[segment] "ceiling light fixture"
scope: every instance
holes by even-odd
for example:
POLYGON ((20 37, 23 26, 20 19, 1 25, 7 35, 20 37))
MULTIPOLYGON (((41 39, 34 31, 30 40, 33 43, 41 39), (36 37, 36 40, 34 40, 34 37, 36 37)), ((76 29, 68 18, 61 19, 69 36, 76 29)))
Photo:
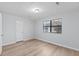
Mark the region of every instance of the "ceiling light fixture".
POLYGON ((39 8, 35 8, 34 7, 33 12, 38 13, 39 13, 39 8))

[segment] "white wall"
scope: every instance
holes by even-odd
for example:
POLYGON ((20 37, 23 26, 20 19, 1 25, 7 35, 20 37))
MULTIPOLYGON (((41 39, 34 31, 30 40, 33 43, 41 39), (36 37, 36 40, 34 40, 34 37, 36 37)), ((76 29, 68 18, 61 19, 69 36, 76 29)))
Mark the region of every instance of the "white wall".
POLYGON ((44 33, 43 30, 43 20, 49 20, 47 18, 45 19, 37 20, 36 27, 36 31, 35 29, 36 33, 35 31, 36 37, 37 38, 41 40, 42 40, 53 43, 58 44, 65 47, 74 49, 79 50, 79 11, 75 11, 73 12, 69 12, 65 13, 57 14, 54 16, 51 17, 54 18, 56 16, 64 18, 62 20, 63 29, 62 34, 48 33, 44 33))
POLYGON ((28 37, 28 39, 34 36, 32 35, 33 33, 33 27, 32 29, 33 25, 33 22, 28 19, 24 19, 24 18, 12 15, 11 14, 3 13, 3 32, 4 34, 2 42, 4 46, 5 45, 11 44, 16 42, 16 20, 20 20, 24 22, 23 25, 24 23, 23 30, 23 39, 27 39, 28 37))
POLYGON ((24 34, 23 32, 24 36, 24 40, 33 39, 34 37, 34 21, 33 20, 25 19, 24 20, 24 32, 23 30, 24 34))

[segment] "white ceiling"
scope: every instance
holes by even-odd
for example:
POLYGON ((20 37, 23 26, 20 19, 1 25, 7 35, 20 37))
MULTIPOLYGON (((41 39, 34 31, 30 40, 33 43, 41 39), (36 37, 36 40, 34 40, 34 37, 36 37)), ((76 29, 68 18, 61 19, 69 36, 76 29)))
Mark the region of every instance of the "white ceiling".
POLYGON ((0 2, 0 11, 3 12, 13 14, 19 16, 20 16, 31 19, 40 19, 51 16, 58 13, 68 12, 69 11, 70 12, 71 11, 79 8, 79 3, 77 2, 60 2, 59 6, 57 6, 55 2, 0 2), (34 8, 39 8, 40 10, 38 14, 36 14, 32 11, 33 9, 34 8))

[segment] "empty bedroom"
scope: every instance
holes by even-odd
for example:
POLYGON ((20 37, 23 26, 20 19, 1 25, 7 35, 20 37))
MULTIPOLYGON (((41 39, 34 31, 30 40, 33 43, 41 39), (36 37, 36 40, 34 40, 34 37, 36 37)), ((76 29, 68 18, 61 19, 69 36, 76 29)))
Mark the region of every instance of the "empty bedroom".
POLYGON ((3 56, 79 56, 79 26, 79 2, 0 2, 0 55, 3 56))

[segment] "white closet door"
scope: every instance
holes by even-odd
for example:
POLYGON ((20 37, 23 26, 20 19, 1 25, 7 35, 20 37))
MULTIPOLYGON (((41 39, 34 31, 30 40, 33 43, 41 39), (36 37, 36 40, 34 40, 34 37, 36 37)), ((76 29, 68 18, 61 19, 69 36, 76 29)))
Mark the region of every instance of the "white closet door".
POLYGON ((1 56, 2 48, 2 15, 0 13, 0 54, 1 56))
POLYGON ((22 41, 23 39, 23 22, 21 21, 16 21, 16 41, 19 42, 17 41, 22 41))

